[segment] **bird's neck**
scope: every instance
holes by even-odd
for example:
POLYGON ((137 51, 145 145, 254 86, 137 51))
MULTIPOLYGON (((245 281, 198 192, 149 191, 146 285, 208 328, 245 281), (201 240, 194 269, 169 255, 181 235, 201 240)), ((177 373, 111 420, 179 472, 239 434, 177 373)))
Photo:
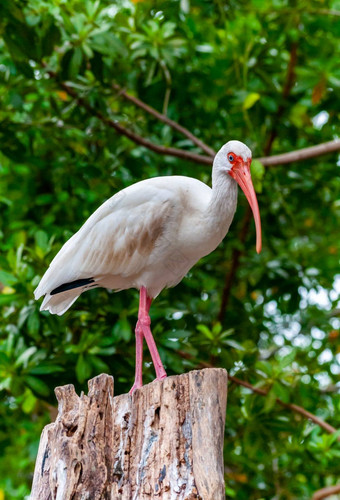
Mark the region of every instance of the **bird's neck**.
POLYGON ((213 169, 212 176, 212 190, 211 199, 206 214, 213 228, 220 233, 222 240, 227 233, 235 213, 237 202, 237 194, 238 190, 236 181, 225 172, 217 169, 213 169))

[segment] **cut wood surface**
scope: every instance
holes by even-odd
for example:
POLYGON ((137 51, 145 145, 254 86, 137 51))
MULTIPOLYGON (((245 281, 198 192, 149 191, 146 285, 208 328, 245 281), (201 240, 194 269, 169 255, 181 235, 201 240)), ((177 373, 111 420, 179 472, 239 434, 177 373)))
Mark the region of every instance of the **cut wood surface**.
POLYGON ((222 369, 204 369, 154 382, 135 391, 132 396, 128 394, 113 397, 113 377, 103 374, 89 381, 89 394, 78 397, 72 385, 55 388, 58 401, 58 415, 55 422, 45 427, 42 434, 35 469, 31 496, 31 500, 92 500, 107 499, 140 500, 155 498, 189 500, 195 499, 212 500, 225 500, 223 465, 223 445, 227 389, 227 372, 222 369))

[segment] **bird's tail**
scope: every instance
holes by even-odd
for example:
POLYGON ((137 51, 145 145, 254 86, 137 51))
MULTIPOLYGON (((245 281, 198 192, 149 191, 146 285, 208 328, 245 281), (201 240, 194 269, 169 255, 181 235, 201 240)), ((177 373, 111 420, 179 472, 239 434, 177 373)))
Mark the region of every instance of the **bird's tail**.
POLYGON ((71 290, 60 293, 52 295, 48 293, 45 295, 44 299, 40 308, 41 311, 46 310, 53 314, 61 315, 65 313, 77 299, 80 295, 79 290, 71 290))

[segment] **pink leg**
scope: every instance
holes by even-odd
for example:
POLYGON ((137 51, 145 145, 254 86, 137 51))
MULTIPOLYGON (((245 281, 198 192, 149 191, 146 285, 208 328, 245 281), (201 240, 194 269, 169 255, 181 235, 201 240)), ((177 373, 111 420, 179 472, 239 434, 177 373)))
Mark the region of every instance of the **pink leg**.
POLYGON ((140 291, 140 299, 138 317, 135 331, 136 339, 136 355, 135 378, 135 382, 130 390, 130 394, 142 386, 142 375, 143 353, 143 337, 145 337, 152 359, 156 373, 156 377, 159 381, 167 376, 159 355, 150 327, 151 321, 150 322, 149 312, 152 300, 147 295, 146 287, 142 287, 140 291))
POLYGON ((135 390, 143 386, 142 375, 143 353, 143 332, 138 320, 135 330, 136 342, 136 353, 135 376, 135 380, 133 385, 129 392, 132 394, 135 390))
POLYGON ((152 335, 150 327, 151 321, 149 315, 149 311, 151 304, 152 300, 147 296, 147 292, 145 287, 141 287, 140 292, 140 301, 138 317, 138 323, 140 324, 149 349, 156 373, 156 377, 159 381, 167 376, 157 349, 156 344, 152 335))

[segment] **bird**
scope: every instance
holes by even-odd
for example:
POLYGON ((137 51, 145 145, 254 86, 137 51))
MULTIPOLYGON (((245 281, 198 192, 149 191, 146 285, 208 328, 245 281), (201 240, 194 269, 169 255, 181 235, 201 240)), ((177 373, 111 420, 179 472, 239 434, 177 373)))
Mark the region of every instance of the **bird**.
POLYGON ((253 212, 256 230, 256 251, 261 252, 262 241, 260 213, 250 171, 252 156, 251 150, 241 141, 231 140, 222 146, 214 157, 212 171, 212 187, 194 178, 183 176, 163 176, 146 179, 131 185, 118 192, 102 204, 64 245, 54 258, 34 292, 35 299, 45 296, 39 310, 59 315, 63 315, 83 292, 99 287, 120 291, 132 288, 139 290, 139 307, 135 333, 136 355, 134 383, 129 393, 133 393, 142 386, 143 342, 145 338, 154 366, 157 380, 162 380, 167 376, 151 331, 150 308, 152 302, 164 288, 175 286, 181 281, 198 260, 215 250, 227 234, 236 210, 238 189, 237 184, 241 187, 253 212))

